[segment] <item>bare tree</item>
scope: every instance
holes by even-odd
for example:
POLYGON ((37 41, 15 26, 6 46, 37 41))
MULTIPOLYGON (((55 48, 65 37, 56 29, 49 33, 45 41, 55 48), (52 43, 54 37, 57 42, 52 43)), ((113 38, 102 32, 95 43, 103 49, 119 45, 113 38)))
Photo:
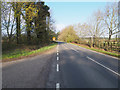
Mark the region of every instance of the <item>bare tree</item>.
POLYGON ((103 17, 103 13, 99 10, 98 11, 94 13, 94 26, 93 24, 94 32, 94 36, 97 38, 101 38, 99 37, 103 36, 103 33, 106 31, 103 31, 107 28, 104 27, 103 17))
POLYGON ((88 23, 88 27, 89 37, 91 37, 91 44, 93 47, 93 44, 97 43, 99 38, 103 36, 105 32, 104 33, 105 29, 103 19, 103 13, 99 10, 97 10, 97 11, 93 13, 93 15, 89 18, 88 23))
POLYGON ((80 38, 85 38, 89 36, 89 25, 86 23, 82 24, 78 23, 80 24, 74 25, 74 28, 77 34, 80 38))
POLYGON ((94 12, 90 19, 89 20, 88 24, 89 26, 89 32, 91 37, 97 37, 98 38, 102 36, 104 32, 105 28, 104 27, 103 17, 103 13, 99 10, 95 12, 94 12))
POLYGON ((111 39, 111 37, 119 32, 120 32, 118 29, 118 4, 116 3, 112 3, 114 4, 108 5, 106 6, 104 14, 104 18, 105 26, 107 27, 109 36, 109 42, 111 39))
POLYGON ((1 7, 2 5, 1 11, 2 15, 1 13, 1 21, 2 25, 1 23, 2 28, 1 26, 2 32, 3 34, 5 32, 7 35, 10 43, 12 37, 15 30, 15 26, 14 28, 15 24, 15 20, 14 15, 12 10, 12 6, 8 3, 4 2, 2 2, 1 7))

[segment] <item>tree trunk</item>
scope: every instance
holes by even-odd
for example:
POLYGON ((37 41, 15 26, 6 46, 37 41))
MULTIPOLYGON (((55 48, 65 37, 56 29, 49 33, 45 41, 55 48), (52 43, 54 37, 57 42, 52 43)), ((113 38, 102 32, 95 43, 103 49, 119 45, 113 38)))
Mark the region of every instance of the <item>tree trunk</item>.
POLYGON ((28 44, 31 44, 31 34, 29 29, 27 32, 27 38, 28 44))
POLYGON ((17 31, 16 29, 17 40, 17 44, 20 44, 20 42, 21 33, 20 28, 20 16, 19 14, 16 18, 16 27, 17 31))
POLYGON ((31 44, 31 30, 32 22, 28 22, 27 25, 27 40, 28 44, 31 44))
POLYGON ((111 35, 109 35, 109 42, 111 39, 111 35))
POLYGON ((17 44, 20 44, 21 31, 20 28, 20 15, 19 11, 20 13, 20 9, 18 5, 20 4, 16 3, 16 9, 17 7, 16 16, 16 34, 17 38, 16 36, 17 40, 17 44))

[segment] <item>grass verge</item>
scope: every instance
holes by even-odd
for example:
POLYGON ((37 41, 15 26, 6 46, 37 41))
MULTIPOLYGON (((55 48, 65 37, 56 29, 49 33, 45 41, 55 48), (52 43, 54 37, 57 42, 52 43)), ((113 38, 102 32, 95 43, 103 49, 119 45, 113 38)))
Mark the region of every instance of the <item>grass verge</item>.
POLYGON ((5 59, 10 59, 17 58, 25 56, 27 56, 38 53, 46 51, 53 48, 58 44, 56 43, 52 43, 54 44, 51 44, 47 46, 42 47, 36 50, 32 50, 32 51, 25 49, 16 49, 12 51, 10 51, 6 53, 2 53, 2 57, 3 61, 5 59))
POLYGON ((82 47, 88 49, 98 52, 109 55, 119 58, 120 58, 120 55, 118 53, 114 53, 105 51, 99 49, 91 48, 85 46, 81 46, 80 44, 71 43, 71 44, 82 47))

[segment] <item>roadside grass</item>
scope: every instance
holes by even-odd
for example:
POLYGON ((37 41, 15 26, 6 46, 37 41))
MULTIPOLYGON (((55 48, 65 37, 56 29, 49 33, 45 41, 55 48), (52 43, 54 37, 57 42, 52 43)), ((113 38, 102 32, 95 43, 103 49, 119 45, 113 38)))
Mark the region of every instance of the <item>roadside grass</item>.
POLYGON ((120 54, 111 52, 105 51, 99 49, 91 48, 84 46, 79 45, 74 43, 71 43, 71 44, 82 47, 88 49, 98 52, 109 55, 119 58, 120 58, 120 54))
POLYGON ((36 50, 20 49, 16 49, 12 51, 7 51, 9 52, 2 53, 2 58, 3 60, 6 59, 18 58, 23 56, 27 56, 38 53, 46 51, 53 48, 57 45, 57 43, 53 43, 47 46, 42 47, 36 50))

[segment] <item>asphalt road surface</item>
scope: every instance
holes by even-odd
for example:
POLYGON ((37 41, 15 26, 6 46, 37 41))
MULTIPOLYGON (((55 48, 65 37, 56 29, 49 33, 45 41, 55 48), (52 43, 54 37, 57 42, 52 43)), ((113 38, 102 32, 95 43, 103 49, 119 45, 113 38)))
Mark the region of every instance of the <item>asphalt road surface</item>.
POLYGON ((119 79, 120 75, 118 71, 119 65, 118 66, 119 61, 118 59, 111 56, 106 55, 102 54, 80 47, 71 44, 60 42, 59 41, 57 47, 50 51, 35 57, 25 59, 11 62, 4 63, 3 66, 2 71, 3 69, 3 88, 118 88, 119 86, 119 79))

